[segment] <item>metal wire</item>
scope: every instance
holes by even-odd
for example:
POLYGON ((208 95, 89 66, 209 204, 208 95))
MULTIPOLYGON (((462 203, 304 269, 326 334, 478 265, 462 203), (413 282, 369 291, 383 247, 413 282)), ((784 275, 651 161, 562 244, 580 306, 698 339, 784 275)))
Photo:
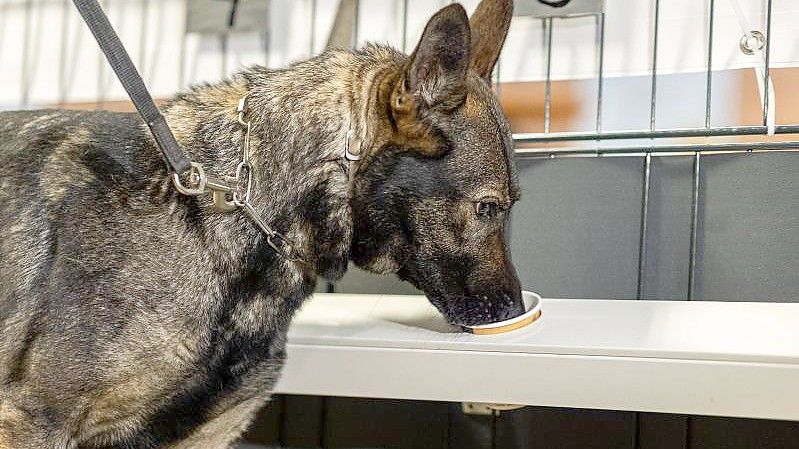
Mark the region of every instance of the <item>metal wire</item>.
POLYGON ((689 153, 700 152, 707 154, 724 153, 740 153, 774 151, 791 152, 799 152, 799 141, 780 141, 776 142, 748 142, 697 144, 654 145, 636 146, 583 148, 569 148, 565 147, 549 148, 518 148, 514 151, 517 158, 533 158, 580 157, 619 156, 636 156, 640 157, 650 152, 653 156, 663 156, 684 155, 689 153))
POLYGON ((715 0, 710 0, 709 5, 708 43, 707 56, 706 88, 706 100, 705 123, 705 128, 710 128, 711 124, 712 91, 712 59, 713 49, 714 27, 715 0))
POLYGON ((769 120, 769 92, 770 70, 771 27, 772 21, 772 0, 768 0, 767 7, 766 38, 765 36, 765 55, 764 80, 763 109, 763 126, 767 125, 769 120))
POLYGON ((553 22, 553 18, 549 18, 544 21, 547 29, 546 33, 547 37, 546 40, 547 44, 546 73, 545 111, 544 124, 544 133, 547 134, 550 132, 551 120, 551 74, 552 52, 552 48, 553 44, 552 40, 553 22))
POLYGON ((647 247, 649 199, 651 180, 651 154, 647 153, 644 159, 642 196, 641 221, 639 247, 638 273, 637 292, 636 298, 640 300, 644 296, 647 247))
POLYGON ((603 12, 597 16, 598 48, 598 66, 597 89, 597 109, 595 133, 600 135, 602 128, 602 113, 603 99, 604 77, 604 57, 605 35, 605 13, 603 12))
MULTIPOLYGON (((519 143, 547 143, 552 142, 618 140, 647 139, 674 138, 715 137, 752 135, 765 135, 768 131, 767 126, 733 126, 735 127, 696 128, 683 128, 654 130, 631 130, 596 133, 592 132, 572 132, 543 134, 539 133, 514 133, 514 140, 519 143)), ((799 125, 776 125, 775 134, 799 134, 799 125)))
POLYGON ((697 248, 697 242, 699 207, 701 175, 700 171, 701 165, 701 154, 697 152, 694 157, 693 180, 693 192, 691 220, 690 235, 690 244, 688 282, 687 300, 692 301, 695 296, 696 262, 697 248))
POLYGON ((650 110, 650 131, 654 132, 656 127, 656 115, 657 93, 657 71, 658 49, 659 18, 660 0, 655 0, 653 44, 653 50, 651 76, 651 87, 650 110))

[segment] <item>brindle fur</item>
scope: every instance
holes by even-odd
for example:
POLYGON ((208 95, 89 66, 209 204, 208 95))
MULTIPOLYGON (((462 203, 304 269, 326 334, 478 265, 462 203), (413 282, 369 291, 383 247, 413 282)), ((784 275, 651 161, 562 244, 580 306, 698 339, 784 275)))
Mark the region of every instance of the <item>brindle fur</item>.
POLYGON ((282 70, 252 67, 221 83, 199 86, 173 99, 164 112, 183 149, 215 174, 233 173, 241 153, 243 134, 235 115, 238 98, 247 94, 253 129, 255 180, 252 202, 267 222, 298 246, 306 263, 297 265, 274 254, 255 225, 240 212, 223 214, 210 210, 207 198, 184 197, 176 192, 150 135, 136 115, 101 112, 36 111, 0 113, 0 424, 0 448, 226 448, 236 440, 268 397, 283 363, 286 331, 293 314, 314 289, 317 275, 336 281, 344 274, 349 260, 374 272, 395 273, 422 289, 452 322, 477 323, 498 320, 521 310, 519 284, 506 250, 503 231, 508 209, 518 197, 508 126, 487 83, 510 19, 511 1, 484 0, 470 24, 461 5, 448 6, 432 18, 414 54, 409 57, 385 46, 370 45, 357 52, 332 51, 282 70), (349 168, 342 158, 348 129, 365 159, 349 168), (347 171, 358 169, 351 184, 347 171))

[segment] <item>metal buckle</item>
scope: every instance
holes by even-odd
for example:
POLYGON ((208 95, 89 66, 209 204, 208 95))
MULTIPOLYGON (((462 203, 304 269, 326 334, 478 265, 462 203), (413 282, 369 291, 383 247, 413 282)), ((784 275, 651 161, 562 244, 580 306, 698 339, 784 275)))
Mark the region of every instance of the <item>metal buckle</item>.
POLYGON ((237 110, 238 115, 237 119, 239 123, 243 126, 248 126, 249 122, 244 122, 244 116, 246 111, 247 103, 247 96, 245 95, 239 99, 237 110))
POLYGON ((249 163, 243 161, 238 164, 235 177, 236 181, 236 187, 233 193, 233 203, 240 207, 250 200, 252 188, 252 169, 249 163), (242 190, 242 178, 243 180, 242 172, 246 170, 246 183, 242 190), (241 194, 243 190, 244 194, 243 199, 241 194))
POLYGON ((350 151, 350 144, 352 137, 354 133, 353 133, 352 129, 349 129, 346 134, 345 151, 345 159, 352 162, 361 160, 361 154, 355 154, 350 151))
POLYGON ((173 183, 178 191, 183 194, 189 196, 197 196, 206 192, 207 178, 203 168, 199 163, 191 162, 191 166, 188 177, 188 182, 193 187, 187 187, 182 184, 180 178, 180 174, 176 173, 173 173, 173 183))

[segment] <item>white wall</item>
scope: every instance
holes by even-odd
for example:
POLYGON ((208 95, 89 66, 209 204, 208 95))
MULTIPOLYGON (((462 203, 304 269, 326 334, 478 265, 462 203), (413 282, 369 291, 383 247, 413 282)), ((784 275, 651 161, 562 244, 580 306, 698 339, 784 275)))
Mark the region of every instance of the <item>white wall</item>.
MULTIPOLYGON (((311 50, 310 0, 271 0, 268 33, 237 34, 230 37, 227 58, 223 58, 219 36, 184 35, 186 0, 105 0, 106 10, 155 96, 167 96, 190 83, 215 80, 243 65, 258 63, 276 67, 307 57, 311 50)), ((69 0, 0 0, 0 108, 21 107, 102 99, 121 99, 125 96, 69 0)), ((612 76, 647 74, 651 67, 654 0, 607 0, 605 75, 612 76)), ((658 73, 704 71, 707 55, 707 0, 661 0, 658 73)), ((593 16, 555 21, 552 75, 555 79, 591 78, 597 75, 596 21, 593 16)), ((541 20, 518 16, 514 21, 499 68, 503 81, 543 79, 546 72, 545 36, 541 20)), ((739 22, 731 7, 732 1, 741 1, 747 26, 762 29, 764 0, 717 0, 713 68, 749 67, 757 63, 757 57, 742 55, 737 47, 741 35, 739 22)), ((402 0, 361 0, 358 42, 379 41, 402 48, 402 0)), ((799 3, 792 0, 774 0, 772 66, 794 65, 799 59, 799 32, 791 24, 799 20, 799 3)), ((409 0, 406 50, 411 51, 428 17, 449 0, 409 0)), ((318 0, 313 51, 322 50, 333 20, 338 0, 318 0)), ((470 12, 479 0, 463 1, 470 12)))

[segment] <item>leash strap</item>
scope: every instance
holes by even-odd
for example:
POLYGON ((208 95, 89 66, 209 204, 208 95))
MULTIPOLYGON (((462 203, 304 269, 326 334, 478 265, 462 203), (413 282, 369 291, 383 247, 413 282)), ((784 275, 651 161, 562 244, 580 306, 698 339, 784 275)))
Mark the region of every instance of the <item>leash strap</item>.
POLYGON ((73 1, 106 57, 137 110, 144 120, 149 128, 170 169, 175 173, 179 175, 191 169, 192 164, 178 144, 165 119, 155 104, 140 75, 97 0, 73 0, 73 1))

